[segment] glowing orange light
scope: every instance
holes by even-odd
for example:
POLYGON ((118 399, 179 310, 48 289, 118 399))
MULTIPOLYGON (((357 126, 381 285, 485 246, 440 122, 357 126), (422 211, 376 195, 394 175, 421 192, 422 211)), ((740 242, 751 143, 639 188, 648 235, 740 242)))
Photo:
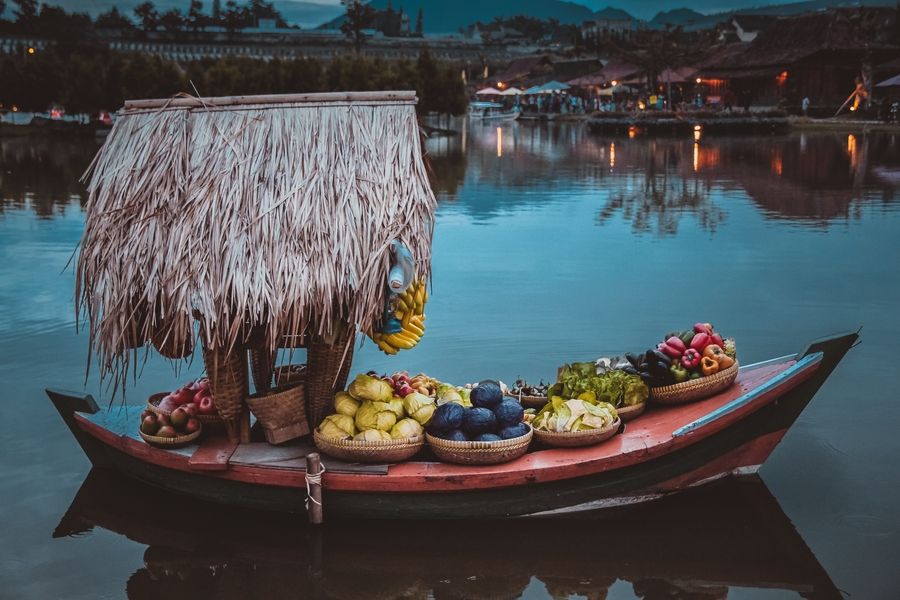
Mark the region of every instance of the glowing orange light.
POLYGON ((697 77, 695 81, 696 81, 697 85, 698 84, 702 83, 702 78, 698 77, 697 77))
POLYGON ((611 84, 614 88, 617 84, 617 80, 612 80, 611 83, 611 84))
POLYGON ((776 81, 778 85, 783 85, 788 77, 788 71, 783 71, 776 77, 776 81))
POLYGON ((783 172, 783 160, 782 156, 780 152, 775 152, 772 157, 771 164, 771 168, 772 172, 778 176, 782 176, 783 172))
POLYGON ((35 53, 35 49, 34 47, 30 47, 26 50, 28 54, 32 55, 35 53))
POLYGON ((14 112, 18 112, 18 107, 15 105, 13 105, 11 109, 13 113, 14 112))
POLYGON ((609 162, 610 168, 614 168, 615 164, 616 157, 615 156, 615 143, 611 141, 609 151, 610 157, 609 162))
POLYGON ((850 163, 851 169, 856 170, 858 163, 858 157, 857 140, 856 136, 852 134, 848 134, 847 143, 847 150, 850 157, 850 163))
POLYGON ((643 101, 639 101, 638 103, 638 107, 640 110, 644 110, 646 107, 645 103, 643 101))
POLYGON ((636 129, 633 125, 628 128, 628 137, 630 138, 634 138, 636 134, 636 129))
POLYGON ((496 146, 496 151, 497 157, 502 157, 502 131, 501 127, 497 127, 496 130, 497 137, 496 146))

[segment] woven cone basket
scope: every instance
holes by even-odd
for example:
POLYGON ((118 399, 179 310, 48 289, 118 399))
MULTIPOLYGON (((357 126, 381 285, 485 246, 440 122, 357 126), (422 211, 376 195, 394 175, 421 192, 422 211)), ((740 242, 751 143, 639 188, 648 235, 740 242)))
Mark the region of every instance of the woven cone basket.
POLYGON ((217 411, 223 420, 230 440, 239 442, 240 436, 240 422, 241 414, 245 409, 245 400, 248 395, 248 366, 245 350, 236 347, 227 353, 221 349, 209 349, 204 344, 203 351, 204 361, 210 385, 210 389, 215 399, 217 411))
POLYGON ((337 337, 333 344, 329 344, 319 336, 311 336, 308 340, 308 359, 306 373, 307 414, 310 422, 317 426, 325 416, 333 412, 333 399, 336 391, 344 389, 352 360, 353 351, 354 331, 348 328, 337 337))

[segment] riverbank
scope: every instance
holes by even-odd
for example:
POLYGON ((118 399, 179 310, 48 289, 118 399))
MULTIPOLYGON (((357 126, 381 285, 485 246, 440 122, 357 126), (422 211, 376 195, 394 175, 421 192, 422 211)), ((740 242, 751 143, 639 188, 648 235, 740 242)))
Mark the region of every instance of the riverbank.
POLYGON ((888 123, 880 121, 839 118, 816 119, 804 117, 789 117, 789 123, 792 130, 801 131, 816 131, 842 133, 866 133, 871 132, 900 133, 900 123, 888 123))

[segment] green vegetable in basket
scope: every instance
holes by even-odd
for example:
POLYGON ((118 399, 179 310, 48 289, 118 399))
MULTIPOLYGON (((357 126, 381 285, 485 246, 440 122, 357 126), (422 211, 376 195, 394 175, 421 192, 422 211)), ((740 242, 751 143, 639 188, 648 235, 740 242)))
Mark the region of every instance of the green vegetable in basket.
POLYGON ((614 422, 617 417, 616 409, 610 404, 605 402, 594 403, 581 399, 574 399, 564 400, 558 396, 554 396, 541 410, 536 416, 532 424, 537 429, 554 432, 575 432, 603 428, 614 422))
POLYGON ((391 430, 390 433, 390 437, 394 439, 401 439, 417 437, 423 433, 423 427, 415 420, 411 418, 404 418, 397 422, 391 430))
POLYGON ((325 417, 319 427, 319 432, 325 437, 329 439, 349 439, 357 433, 353 418, 347 415, 341 414, 335 414, 325 417))
POLYGON ((358 374, 347 390, 355 398, 362 401, 385 402, 389 402, 393 395, 393 390, 392 386, 382 379, 364 374, 358 374))
POLYGON ((631 375, 621 370, 614 369, 598 374, 594 363, 573 363, 562 368, 557 382, 550 387, 548 394, 557 395, 563 398, 579 398, 593 403, 607 402, 615 406, 629 406, 645 402, 649 395, 649 390, 638 375, 631 375))
POLYGON ((360 432, 352 438, 356 441, 374 442, 377 441, 387 441, 392 439, 391 435, 385 431, 374 429, 369 429, 360 432))
MULTIPOLYGON (((649 388, 639 376, 625 374, 626 376, 624 387, 622 402, 621 406, 634 406, 646 402, 649 397, 649 388)), ((624 373, 622 370, 616 372, 624 373)))
POLYGON ((437 404, 440 405, 450 402, 454 402, 462 405, 462 396, 455 386, 441 382, 436 389, 436 396, 437 404))
POLYGON ((387 432, 394 426, 397 420, 397 416, 390 408, 389 404, 382 402, 371 402, 367 401, 362 403, 355 416, 355 425, 360 430, 376 429, 387 432))
POLYGON ((360 402, 354 398, 347 392, 343 391, 339 391, 335 396, 334 401, 334 406, 337 413, 351 417, 354 417, 360 405, 360 402))

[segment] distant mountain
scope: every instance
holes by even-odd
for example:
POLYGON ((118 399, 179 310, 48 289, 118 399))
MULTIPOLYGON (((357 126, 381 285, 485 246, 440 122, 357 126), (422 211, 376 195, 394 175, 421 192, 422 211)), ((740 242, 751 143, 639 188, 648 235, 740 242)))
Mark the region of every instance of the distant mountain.
MULTIPOLYGON (((394 9, 398 10, 402 7, 405 13, 410 15, 410 22, 414 24, 419 8, 423 9, 423 25, 426 33, 449 33, 477 22, 490 22, 496 17, 507 17, 523 15, 541 19, 555 18, 562 23, 578 24, 593 17, 593 12, 582 4, 559 0, 390 0, 394 9)), ((381 11, 387 7, 388 0, 372 0, 371 5, 381 11)), ((322 28, 338 28, 344 17, 340 17, 326 24, 322 28)))
POLYGON ((694 10, 686 8, 678 8, 671 10, 657 13, 649 22, 654 25, 665 25, 682 26, 702 22, 708 18, 707 16, 694 10))
POLYGON ((593 16, 597 19, 612 20, 637 20, 633 16, 624 10, 607 6, 606 8, 596 11, 593 16))
MULTIPOLYGON (((785 4, 778 4, 768 0, 769 6, 765 0, 683 0, 674 4, 675 8, 679 4, 701 14, 732 14, 737 12, 744 13, 771 14, 793 14, 837 6, 895 6, 897 0, 815 0, 785 4)), ((624 9, 641 19, 650 20, 660 12, 671 12, 673 8, 672 0, 577 0, 582 4, 596 10, 607 6, 624 9)))

